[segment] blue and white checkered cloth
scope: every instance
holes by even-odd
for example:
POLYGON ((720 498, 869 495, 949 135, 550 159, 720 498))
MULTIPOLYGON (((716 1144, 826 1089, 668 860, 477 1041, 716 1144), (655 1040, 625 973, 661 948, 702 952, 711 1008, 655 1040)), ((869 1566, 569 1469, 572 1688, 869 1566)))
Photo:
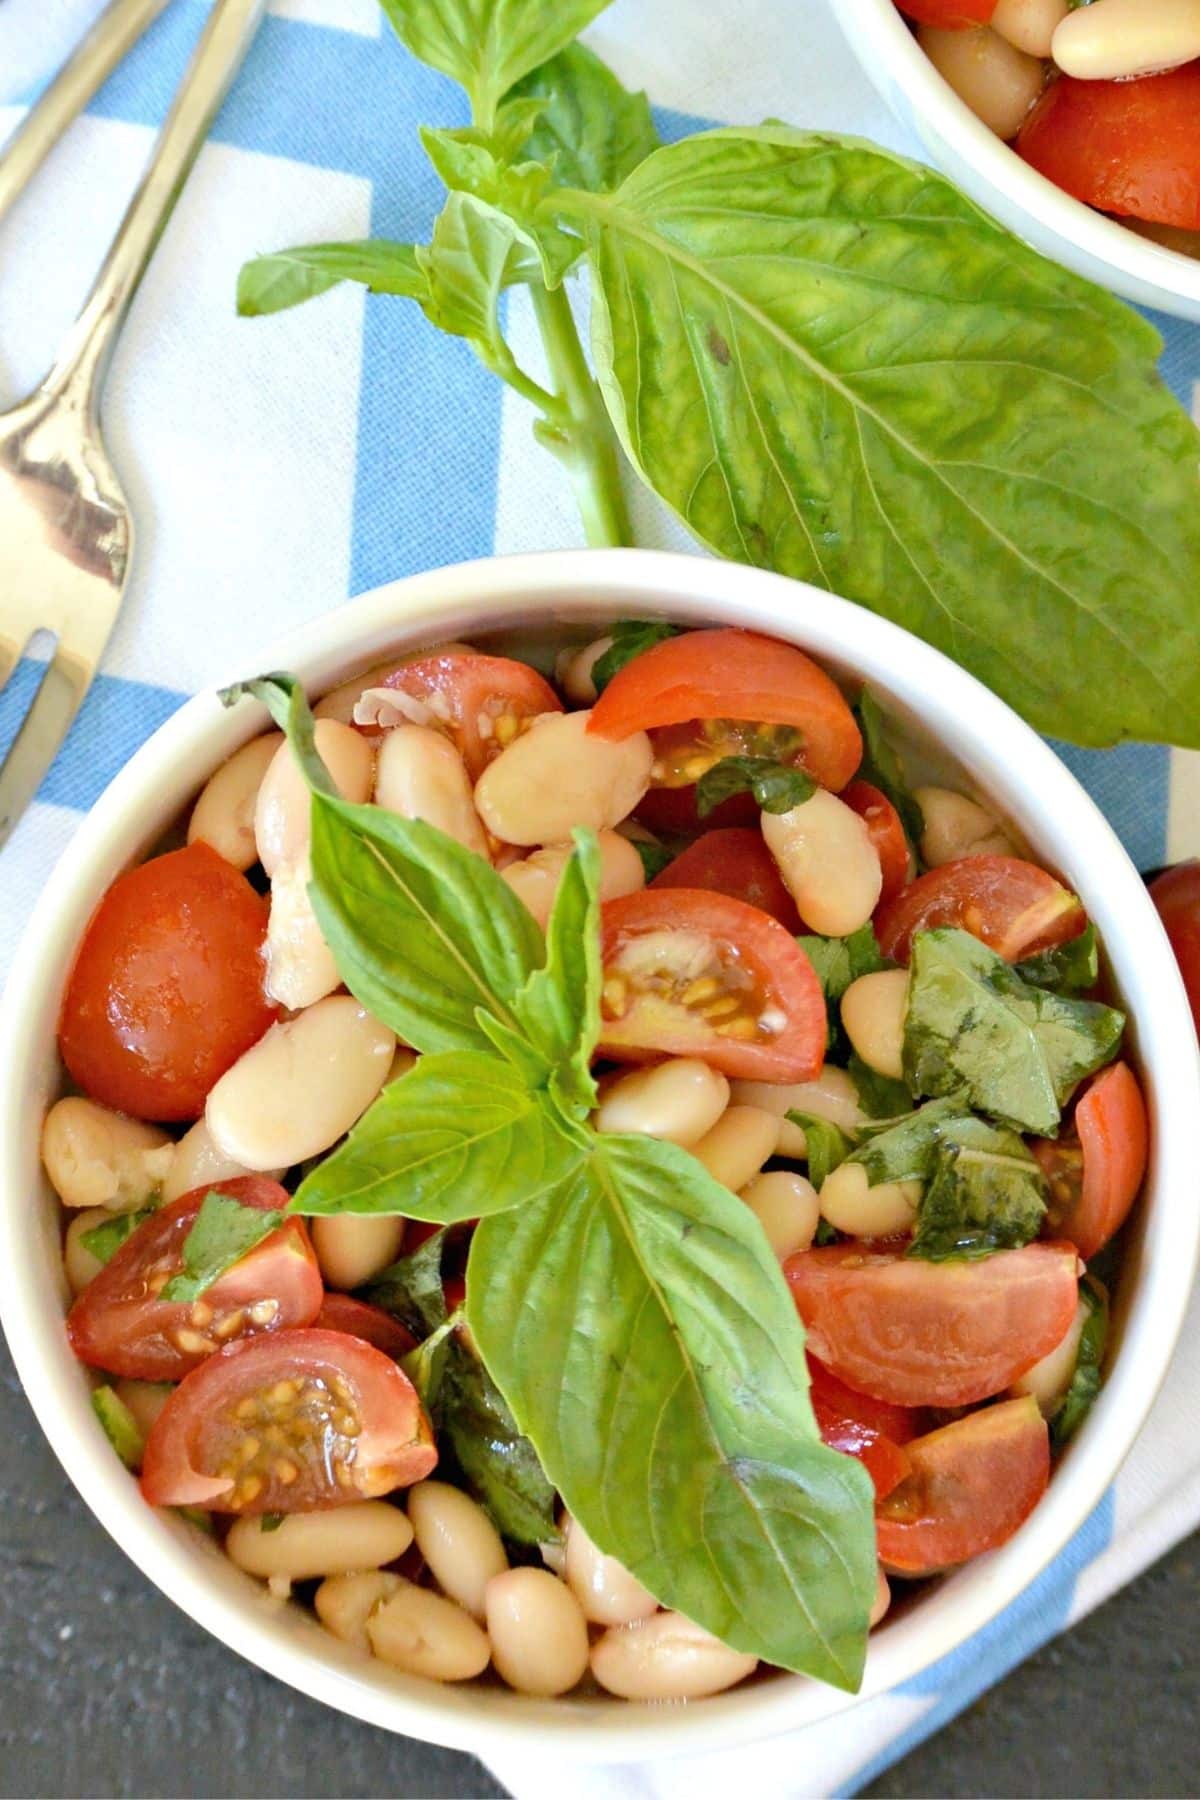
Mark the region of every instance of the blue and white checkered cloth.
MULTIPOLYGON (((377 0, 270 0, 267 17, 146 278, 114 360, 105 406, 106 435, 138 521, 137 555, 122 617, 84 709, 0 869, 0 972, 77 821, 132 752, 190 693, 237 667, 278 632, 382 581, 466 557, 579 543, 579 526, 556 464, 533 446, 523 405, 404 303, 339 289, 316 304, 264 323, 238 322, 232 306, 236 271, 246 256, 293 242, 367 235, 424 238, 437 208, 437 187, 417 142, 417 124, 466 122, 458 90, 405 55, 381 21, 377 0)), ((1167 1387, 1117 1484, 1058 1561, 986 1631, 906 1686, 806 1734, 692 1762, 589 1772, 507 1758, 495 1772, 518 1796, 685 1796, 727 1785, 763 1793, 850 1794, 961 1709, 1033 1649, 1087 1611, 1200 1523, 1200 1309, 1196 1309, 1167 1387)), ((665 135, 772 116, 855 133, 914 152, 853 63, 821 0, 617 0, 589 36, 630 85, 647 87, 665 135)), ((109 241, 207 10, 201 0, 177 0, 89 107, 0 231, 0 404, 9 404, 43 374, 109 241)), ((1200 850, 1200 756, 1137 746, 1112 753, 1065 752, 1144 869, 1200 850)), ((101 0, 6 0, 0 11, 0 140, 95 13, 101 0)), ((1162 318, 1165 378, 1200 418, 1200 329, 1162 318)), ((0 751, 6 746, 35 671, 26 664, 0 703, 0 751)), ((645 542, 679 542, 649 504, 638 519, 645 542)), ((535 355, 532 329, 516 295, 510 322, 521 348, 535 355)))

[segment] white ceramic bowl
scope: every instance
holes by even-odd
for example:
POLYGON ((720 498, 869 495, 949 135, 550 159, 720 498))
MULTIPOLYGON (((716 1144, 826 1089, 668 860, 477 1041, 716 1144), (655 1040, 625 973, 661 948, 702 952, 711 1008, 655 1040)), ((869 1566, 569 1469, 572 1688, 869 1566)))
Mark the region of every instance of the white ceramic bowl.
POLYGON ((994 216, 1049 257, 1134 302, 1200 321, 1200 261, 1153 243, 1071 197, 1031 167, 980 122, 924 55, 892 0, 829 0, 856 57, 888 105, 922 143, 932 161, 994 216))
MULTIPOLYGON (((1041 856, 1075 884, 1099 929, 1135 1022, 1136 1053, 1148 1083, 1154 1142, 1151 1174, 1118 1293, 1115 1366, 1094 1411, 1031 1519, 1005 1548, 972 1564, 892 1618, 872 1641, 863 1694, 880 1692, 914 1675, 984 1625, 1041 1571, 1095 1507, 1133 1441, 1166 1370, 1192 1282, 1200 1223, 1194 1203, 1194 1121, 1200 1114, 1200 1070, 1179 975, 1142 883, 1103 818, 1056 756, 1002 703, 935 650, 852 604, 770 574, 714 561, 633 550, 493 560, 429 573, 376 590, 245 659, 229 678, 288 667, 319 691, 395 648, 499 628, 558 623, 583 635, 614 617, 656 614, 688 623, 739 623, 796 642, 851 679, 866 679, 893 711, 951 746, 966 776, 992 794, 1041 856)), ((146 1507, 102 1434, 89 1405, 87 1379, 66 1345, 57 1206, 38 1170, 38 1124, 60 1078, 54 1027, 72 951, 101 892, 175 817, 218 763, 267 721, 252 705, 227 713, 209 691, 184 706, 131 761, 85 820, 48 886, 19 952, 0 1018, 0 1259, 3 1321, 28 1397, 68 1474, 111 1535, 170 1598, 238 1653, 301 1690, 376 1725, 483 1754, 524 1749, 568 1757, 617 1760, 695 1751, 782 1732, 854 1705, 853 1699, 812 1681, 778 1676, 682 1709, 630 1706, 610 1699, 537 1701, 494 1688, 434 1686, 355 1657, 298 1608, 281 1607, 191 1527, 146 1507)))

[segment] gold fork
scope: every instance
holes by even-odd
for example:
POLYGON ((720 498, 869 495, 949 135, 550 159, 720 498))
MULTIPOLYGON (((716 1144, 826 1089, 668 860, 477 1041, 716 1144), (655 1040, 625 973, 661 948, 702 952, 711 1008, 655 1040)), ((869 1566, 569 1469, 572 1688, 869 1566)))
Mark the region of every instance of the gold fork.
MULTIPOLYGON (((95 673, 120 608, 132 551, 133 529, 130 511, 103 444, 98 405, 111 353, 135 293, 221 101, 256 31, 266 0, 216 0, 160 133, 150 162, 87 300, 50 372, 32 394, 0 417, 0 688, 4 685, 36 631, 52 633, 56 647, 0 771, 0 847, 5 843, 56 754, 95 673)), ((0 211, 67 123, 110 68, 163 6, 166 0, 116 0, 14 140, 18 166, 0 159, 0 211)))

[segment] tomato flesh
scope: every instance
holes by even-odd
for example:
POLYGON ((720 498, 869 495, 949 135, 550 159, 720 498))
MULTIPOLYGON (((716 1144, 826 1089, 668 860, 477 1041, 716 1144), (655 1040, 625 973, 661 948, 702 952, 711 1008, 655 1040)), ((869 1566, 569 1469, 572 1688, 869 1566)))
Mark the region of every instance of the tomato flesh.
POLYGON ((1055 1236, 1071 1241, 1085 1261, 1094 1256, 1124 1223, 1144 1179, 1148 1153, 1148 1118, 1138 1079, 1123 1061, 1102 1070, 1075 1105, 1074 1137, 1037 1141, 1031 1146, 1050 1183, 1048 1223, 1055 1236))
POLYGON ((785 1263, 784 1271, 807 1332, 811 1351, 843 1381, 861 1393, 905 1407, 970 1405, 1002 1391, 1060 1342, 1073 1320, 1077 1297, 1076 1253, 1074 1245, 1037 1243, 975 1261, 935 1263, 906 1257, 901 1251, 866 1250, 845 1244, 800 1252, 785 1263))
POLYGON ((880 861, 882 882, 879 905, 884 906, 903 890, 909 881, 912 864, 911 852, 901 819, 894 806, 879 789, 864 781, 856 780, 848 785, 841 795, 842 800, 865 821, 871 843, 880 861))
POLYGON ((657 875, 649 885, 652 891, 680 888, 696 889, 727 895, 770 915, 793 935, 803 930, 796 906, 758 829, 734 828, 708 831, 657 875))
POLYGON ((1048 87, 1021 129, 1015 148, 1030 165, 1076 198, 1102 210, 1191 231, 1200 229, 1200 59, 1167 72, 1131 80, 1080 80, 1062 76, 1048 87))
POLYGON ((1165 871, 1150 883, 1149 893, 1158 911, 1180 968, 1196 1028, 1200 1034, 1200 859, 1192 859, 1165 871))
POLYGON ((171 1395, 147 1437, 141 1488, 150 1504, 203 1506, 216 1511, 249 1515, 319 1509, 381 1495, 423 1479, 437 1464, 431 1426, 411 1382, 394 1361, 363 1339, 311 1327, 231 1344, 194 1370, 171 1395))
POLYGON ((907 885, 891 902, 881 907, 876 916, 877 937, 883 954, 906 965, 915 932, 942 927, 955 927, 971 933, 1010 962, 1070 940, 1086 929, 1087 917, 1079 898, 1037 865, 1015 857, 990 855, 959 859, 932 870, 907 885))
POLYGON ((198 1188, 155 1212, 125 1242, 73 1303, 67 1318, 67 1332, 74 1354, 87 1364, 124 1378, 152 1381, 178 1381, 230 1341, 309 1324, 321 1308, 323 1285, 304 1222, 292 1216, 219 1278, 196 1302, 166 1302, 156 1297, 183 1265, 183 1246, 206 1195, 212 1190, 264 1211, 285 1209, 290 1199, 285 1189, 267 1177, 238 1177, 198 1188))
POLYGON ((963 29, 989 23, 999 0, 896 0, 899 10, 914 21, 944 29, 963 29))
POLYGON ((472 653, 450 652, 405 663, 384 678, 382 685, 403 694, 418 705, 418 721, 450 735, 461 752, 472 780, 538 716, 563 710, 562 702, 547 682, 530 666, 512 659, 472 653))
POLYGON ((909 1461, 903 1446, 922 1431, 922 1415, 917 1411, 877 1401, 846 1386, 814 1357, 809 1358, 811 1398, 821 1438, 826 1445, 861 1461, 872 1478, 878 1500, 894 1489, 909 1474, 909 1461))
POLYGON ((695 1056, 730 1075, 778 1082, 812 1080, 823 1065, 827 1026, 823 993, 809 960, 790 933, 768 914, 726 895, 676 887, 662 891, 647 890, 605 903, 602 909, 601 1053, 620 1061, 641 1062, 664 1054, 695 1056))
POLYGON ((314 1324, 317 1329, 342 1332, 365 1341, 398 1361, 416 1347, 417 1341, 401 1323, 381 1308, 340 1292, 330 1291, 325 1294, 314 1324))
POLYGON ((909 1576, 926 1575, 964 1562, 1007 1541, 1030 1514, 1047 1488, 1050 1466, 1048 1427, 1031 1396, 987 1407, 908 1444, 911 1474, 876 1506, 877 1549, 886 1569, 909 1576))

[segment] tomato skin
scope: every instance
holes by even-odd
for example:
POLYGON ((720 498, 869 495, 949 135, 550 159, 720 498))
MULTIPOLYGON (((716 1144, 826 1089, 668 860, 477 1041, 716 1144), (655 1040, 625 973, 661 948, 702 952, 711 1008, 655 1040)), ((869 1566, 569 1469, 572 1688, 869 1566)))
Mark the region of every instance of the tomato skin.
POLYGON ((1077 937, 1087 926, 1087 916, 1078 898, 1037 865, 1016 857, 991 855, 955 860, 918 877, 876 913, 876 932, 883 955, 907 965, 913 936, 918 931, 941 927, 956 927, 970 932, 1010 962, 1077 937))
MULTIPOLYGON (((278 1183, 258 1175, 203 1185, 158 1210, 130 1236, 72 1305, 65 1324, 72 1349, 80 1361, 126 1379, 176 1382, 209 1358, 221 1341, 206 1328, 199 1334, 210 1339, 210 1349, 189 1350, 179 1347, 178 1333, 198 1334, 192 1304, 159 1301, 146 1289, 151 1271, 165 1272, 164 1281, 182 1268, 182 1246, 209 1191, 229 1195, 247 1206, 266 1211, 286 1208, 290 1196, 278 1183)), ((202 1298, 213 1322, 269 1298, 279 1303, 276 1316, 259 1324, 245 1317, 236 1335, 239 1339, 311 1323, 321 1307, 323 1288, 318 1266, 303 1221, 293 1216, 210 1287, 202 1298)))
POLYGON ((140 1119, 188 1122, 200 1116, 210 1087, 268 1029, 279 1011, 264 993, 267 903, 238 872, 205 843, 201 841, 128 870, 109 887, 87 926, 68 981, 59 1021, 59 1044, 66 1067, 78 1086, 96 1100, 140 1119))
POLYGON ((869 1250, 845 1244, 799 1252, 783 1268, 808 1334, 811 1352, 856 1391, 905 1407, 969 1405, 1001 1392, 1062 1340, 1074 1316, 1077 1297, 1076 1252, 1070 1243, 1035 1243, 976 1261, 936 1263, 906 1257, 902 1251, 869 1250))
POLYGON ((794 936, 803 930, 795 904, 758 829, 733 828, 708 831, 687 848, 649 884, 650 890, 692 888, 726 895, 767 913, 794 936))
POLYGON ((327 1291, 313 1324, 316 1329, 339 1332, 361 1339, 397 1361, 416 1347, 417 1341, 401 1323, 381 1308, 338 1291, 327 1291))
POLYGON ((944 29, 962 29, 989 24, 999 0, 896 0, 899 10, 909 18, 917 22, 944 29))
POLYGON ((446 708, 446 718, 473 782, 504 746, 494 735, 483 735, 478 724, 481 717, 511 716, 519 721, 564 708, 553 688, 533 669, 517 660, 474 653, 450 652, 405 663, 384 678, 382 685, 402 692, 423 703, 435 698, 438 706, 446 708))
POLYGON ((151 1505, 194 1505, 246 1515, 323 1509, 378 1495, 423 1479, 438 1463, 432 1430, 411 1382, 394 1361, 362 1339, 312 1327, 236 1342, 207 1359, 186 1378, 168 1400, 147 1438, 141 1481, 143 1494, 151 1505), (229 1464, 258 1473, 254 1458, 240 1460, 235 1449, 262 1426, 236 1419, 238 1402, 267 1394, 277 1382, 307 1380, 346 1382, 358 1415, 350 1480, 339 1482, 331 1466, 343 1460, 326 1421, 318 1430, 322 1442, 314 1447, 311 1427, 307 1455, 290 1444, 262 1453, 263 1477, 255 1494, 237 1493, 245 1477, 221 1472, 229 1464), (305 1465, 285 1485, 271 1473, 281 1455, 305 1465))
POLYGON ((1200 859, 1191 859, 1163 872, 1149 884, 1149 893, 1158 911, 1180 968, 1198 1034, 1200 1034, 1200 859))
POLYGON ((666 835, 692 837, 713 829, 757 827, 759 810, 751 793, 736 794, 721 802, 701 819, 697 809, 697 786, 693 784, 681 787, 651 786, 638 804, 634 817, 649 830, 666 835))
POLYGON ((1074 1125, 1076 1140, 1037 1140, 1030 1146, 1052 1185, 1048 1222, 1055 1236, 1072 1242, 1085 1262, 1095 1255, 1123 1224, 1142 1185, 1148 1157, 1148 1117, 1140 1085, 1127 1063, 1116 1062, 1097 1075, 1075 1106, 1074 1125))
POLYGON ((809 1357, 811 1400, 823 1443, 861 1461, 871 1475, 878 1501, 908 1476, 910 1464, 903 1447, 923 1429, 922 1415, 917 1411, 883 1403, 851 1390, 815 1358, 809 1357))
POLYGON ((803 765, 821 785, 836 791, 847 785, 862 759, 862 740, 851 710, 834 681, 814 662, 795 647, 739 629, 713 627, 664 640, 626 664, 608 683, 593 709, 588 730, 618 741, 637 731, 718 718, 794 726, 804 733, 803 765))
POLYGON ((728 1075, 776 1082, 814 1080, 824 1063, 827 1023, 823 991, 807 956, 790 933, 769 915, 726 895, 679 887, 657 892, 649 889, 602 904, 602 958, 607 979, 623 946, 643 935, 675 931, 702 936, 735 950, 737 961, 762 986, 766 1006, 784 1013, 786 1024, 766 1042, 744 1041, 720 1035, 713 1025, 679 1007, 672 1009, 676 1017, 649 1016, 637 998, 620 1019, 602 1018, 600 1052, 618 1061, 635 1063, 675 1054, 695 1056, 728 1075))
POLYGON ((1032 1396, 988 1406, 908 1444, 911 1475, 876 1506, 877 1549, 881 1561, 887 1570, 911 1576, 926 1575, 964 1562, 1007 1541, 1030 1514, 1047 1488, 1050 1470, 1049 1431, 1032 1396))
POLYGON ((1169 71, 1132 80, 1081 80, 1061 76, 1048 87, 1022 127, 1014 148, 1029 164, 1069 194, 1101 210, 1193 231, 1200 230, 1200 59, 1169 71))
POLYGON ((857 779, 849 784, 839 797, 864 820, 872 844, 880 861, 882 882, 879 906, 887 905, 909 883, 912 861, 909 844, 899 814, 884 794, 870 783, 857 779))

